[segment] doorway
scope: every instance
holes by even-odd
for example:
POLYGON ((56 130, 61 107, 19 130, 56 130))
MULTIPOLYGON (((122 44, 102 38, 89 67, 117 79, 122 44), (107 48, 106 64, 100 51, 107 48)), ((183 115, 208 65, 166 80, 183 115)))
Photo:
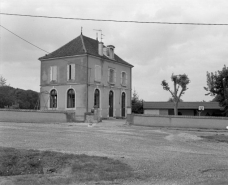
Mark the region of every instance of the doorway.
POLYGON ((114 95, 113 91, 110 91, 109 94, 109 117, 113 117, 113 102, 114 98, 113 93, 114 95))
POLYGON ((126 115, 126 95, 124 91, 122 94, 121 110, 122 110, 122 117, 125 117, 126 115))

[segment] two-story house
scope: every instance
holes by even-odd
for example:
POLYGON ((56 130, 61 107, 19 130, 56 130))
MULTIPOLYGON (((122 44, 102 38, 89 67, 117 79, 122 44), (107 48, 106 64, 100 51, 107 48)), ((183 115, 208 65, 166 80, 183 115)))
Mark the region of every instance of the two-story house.
POLYGON ((41 63, 40 94, 40 109, 43 110, 74 111, 76 116, 83 116, 85 112, 90 112, 95 107, 99 109, 100 116, 104 118, 113 117, 126 117, 126 107, 131 107, 131 100, 132 68, 133 66, 122 59, 115 54, 115 47, 111 45, 105 46, 102 42, 85 36, 83 34, 53 52, 40 58, 41 63))

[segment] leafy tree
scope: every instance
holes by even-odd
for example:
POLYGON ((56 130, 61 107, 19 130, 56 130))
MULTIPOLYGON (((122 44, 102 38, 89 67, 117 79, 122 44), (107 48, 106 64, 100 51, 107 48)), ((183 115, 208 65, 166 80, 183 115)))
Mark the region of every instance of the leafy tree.
POLYGON ((174 104, 174 114, 177 115, 178 113, 178 104, 180 101, 181 96, 183 95, 188 88, 187 89, 187 85, 191 82, 186 74, 178 75, 173 75, 172 73, 171 79, 173 82, 174 86, 174 90, 172 91, 169 86, 167 82, 164 79, 161 84, 163 87, 163 89, 170 92, 172 96, 174 104), (179 95, 178 93, 179 91, 179 95))
POLYGON ((9 107, 13 108, 28 109, 33 109, 35 108, 37 103, 39 100, 39 95, 37 92, 30 90, 16 89, 12 87, 8 86, 0 86, 0 108, 9 107))
POLYGON ((134 89, 132 100, 132 113, 139 114, 143 114, 143 100, 140 100, 138 95, 136 91, 134 89))
MULTIPOLYGON (((170 97, 168 100, 168 102, 174 102, 174 98, 170 97)), ((183 102, 182 98, 181 100, 180 98, 179 102, 183 102)))
POLYGON ((14 88, 9 86, 0 86, 0 108, 4 108, 6 106, 10 106, 14 104, 15 103, 14 88))
POLYGON ((219 70, 214 73, 212 71, 211 73, 207 72, 207 87, 204 87, 205 90, 209 92, 206 95, 216 96, 215 97, 213 100, 214 101, 218 101, 220 106, 224 108, 224 115, 228 116, 228 66, 227 68, 225 64, 221 71, 219 70))
POLYGON ((0 86, 5 86, 6 85, 6 81, 7 81, 4 77, 0 75, 0 86))

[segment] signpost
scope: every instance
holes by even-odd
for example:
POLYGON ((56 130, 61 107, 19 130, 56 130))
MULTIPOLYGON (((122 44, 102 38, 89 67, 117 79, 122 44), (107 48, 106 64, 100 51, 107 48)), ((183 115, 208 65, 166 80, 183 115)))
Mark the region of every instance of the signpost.
POLYGON ((198 107, 199 117, 201 113, 204 109, 204 106, 200 106, 198 107))

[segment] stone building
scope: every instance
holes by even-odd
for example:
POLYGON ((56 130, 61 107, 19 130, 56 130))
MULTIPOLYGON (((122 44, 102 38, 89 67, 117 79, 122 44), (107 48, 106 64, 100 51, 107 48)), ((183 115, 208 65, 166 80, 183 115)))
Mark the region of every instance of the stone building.
POLYGON ((102 42, 85 36, 82 34, 76 38, 53 52, 40 58, 41 64, 40 89, 40 110, 51 110, 75 112, 76 117, 83 117, 85 112, 90 112, 95 107, 99 109, 99 113, 102 118, 117 117, 126 117, 126 108, 131 106, 132 72, 132 65, 125 61, 115 54, 115 47, 112 45, 105 46, 102 42))

